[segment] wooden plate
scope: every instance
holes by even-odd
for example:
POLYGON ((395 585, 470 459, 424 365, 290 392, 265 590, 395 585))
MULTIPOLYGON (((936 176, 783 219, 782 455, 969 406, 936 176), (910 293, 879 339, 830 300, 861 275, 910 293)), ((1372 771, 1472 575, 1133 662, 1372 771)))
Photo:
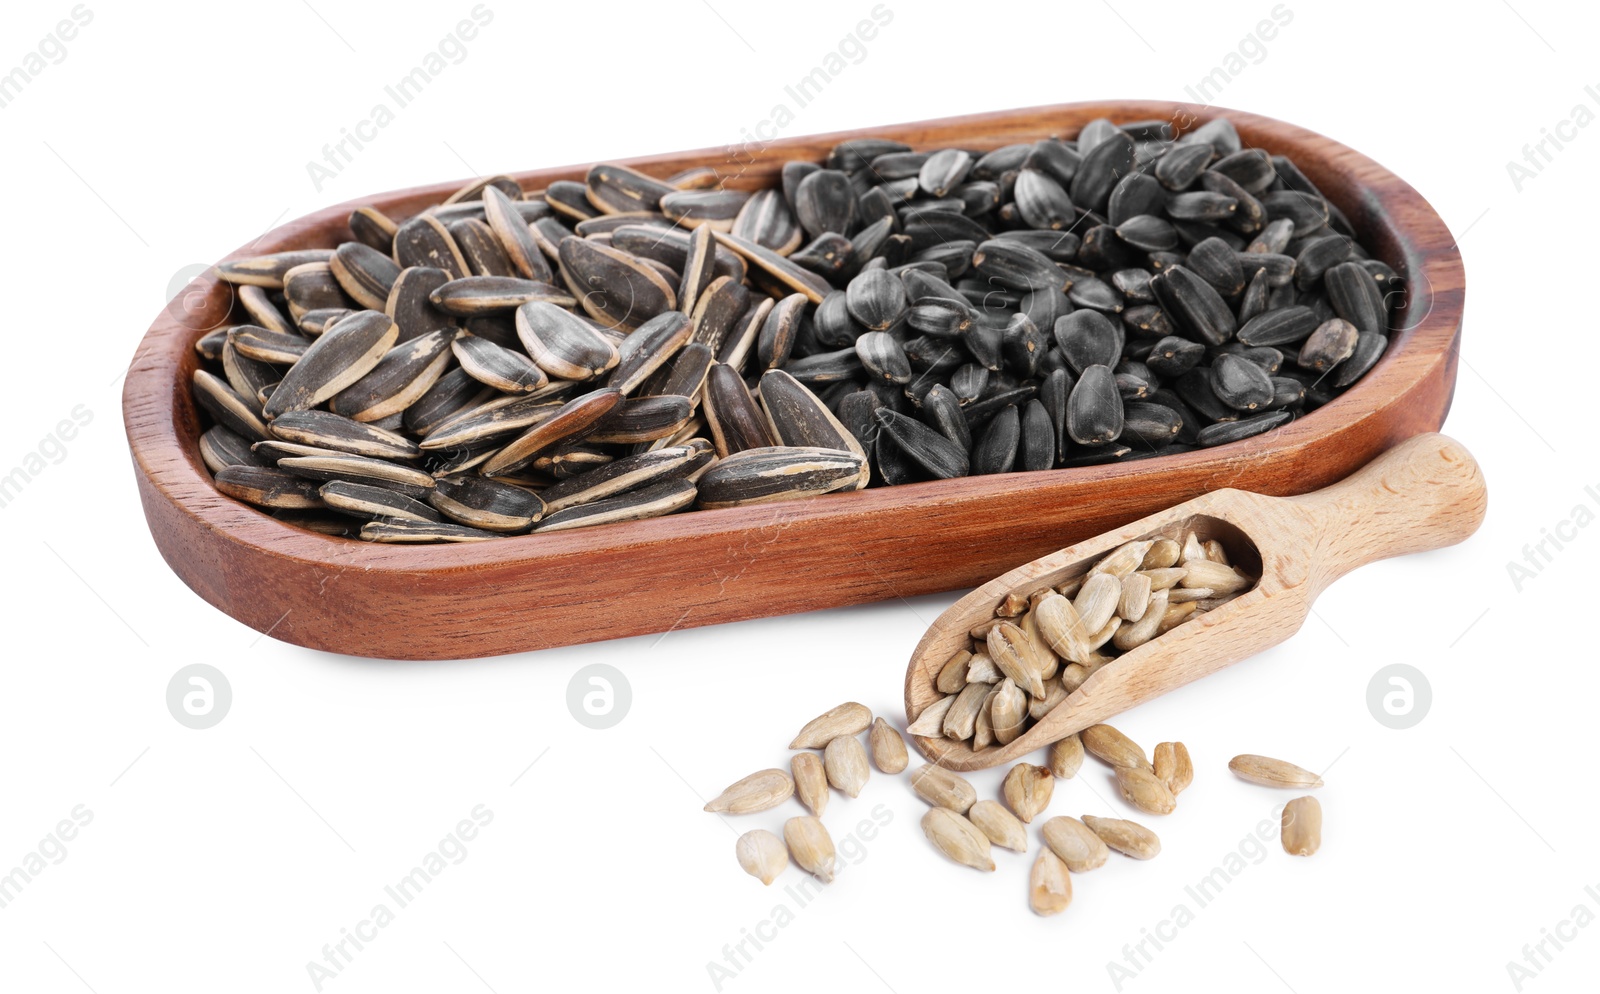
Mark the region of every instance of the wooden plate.
MULTIPOLYGON (((1132 101, 1040 107, 775 141, 761 150, 702 150, 623 161, 661 177, 695 165, 743 166, 738 186, 772 185, 784 160, 821 159, 838 141, 871 135, 897 139, 919 148, 955 144, 980 150, 1055 135, 1071 136, 1090 119, 1168 119, 1184 125, 1222 115, 1232 118, 1246 144, 1288 155, 1346 213, 1368 249, 1404 276, 1413 290, 1385 357, 1360 382, 1328 405, 1269 434, 1222 447, 1121 464, 921 483, 749 508, 689 512, 654 520, 448 546, 401 547, 328 537, 293 527, 217 493, 198 453, 199 423, 188 385, 198 360, 192 343, 226 314, 232 294, 221 284, 156 318, 135 355, 123 392, 125 423, 148 526, 169 566, 201 597, 242 622, 284 641, 328 651, 389 658, 460 658, 515 652, 976 586, 1023 563, 1215 488, 1232 486, 1275 495, 1303 494, 1344 477, 1399 441, 1441 427, 1453 393, 1465 287, 1461 259, 1445 223, 1412 187, 1370 159, 1319 134, 1263 116, 1173 103, 1132 101)), ((295 248, 332 247, 349 237, 345 222, 353 205, 372 204, 401 219, 445 198, 462 184, 448 183, 362 198, 285 224, 227 257, 238 258, 295 248)), ((587 165, 518 173, 527 190, 586 175, 587 165)))

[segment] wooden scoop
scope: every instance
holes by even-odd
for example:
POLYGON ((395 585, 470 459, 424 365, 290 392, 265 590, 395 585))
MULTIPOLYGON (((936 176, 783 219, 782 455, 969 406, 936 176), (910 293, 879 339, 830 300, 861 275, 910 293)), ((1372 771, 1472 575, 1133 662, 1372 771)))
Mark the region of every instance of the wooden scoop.
POLYGON ((997 606, 1013 590, 1028 594, 1078 578, 1108 553, 1127 541, 1165 537, 1181 542, 1188 531, 1223 544, 1235 566, 1259 580, 1249 591, 1100 666, 1078 689, 1009 745, 992 745, 974 753, 967 743, 932 737, 914 737, 924 754, 943 767, 962 772, 1004 764, 1283 641, 1299 630, 1317 597, 1330 583, 1359 566, 1385 558, 1444 547, 1464 540, 1477 529, 1485 514, 1487 496, 1483 476, 1473 457, 1455 440, 1431 432, 1401 443, 1340 483, 1319 491, 1286 499, 1230 489, 1216 491, 1016 568, 968 594, 941 615, 919 643, 908 666, 905 693, 909 721, 942 696, 934 685, 939 670, 954 653, 971 645, 970 629, 994 617, 997 606))

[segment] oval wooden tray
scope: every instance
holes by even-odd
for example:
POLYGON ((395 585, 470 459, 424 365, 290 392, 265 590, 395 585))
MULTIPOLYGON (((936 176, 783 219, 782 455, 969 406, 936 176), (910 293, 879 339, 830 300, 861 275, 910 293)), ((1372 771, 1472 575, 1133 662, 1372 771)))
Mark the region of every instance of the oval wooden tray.
MULTIPOLYGON (((458 545, 402 548, 327 537, 287 525, 216 492, 197 450, 199 424, 189 388, 200 332, 163 311, 138 347, 123 392, 125 424, 148 526, 167 564, 202 598, 242 622, 284 641, 322 650, 389 658, 458 658, 508 653, 975 586, 1028 561, 1218 487, 1235 486, 1270 495, 1303 494, 1342 478, 1401 440, 1442 426, 1456 377, 1465 278, 1460 257, 1445 223, 1413 188, 1366 156, 1313 132, 1259 115, 1173 103, 1130 101, 1040 107, 775 141, 760 151, 715 149, 622 160, 650 174, 667 175, 696 164, 743 168, 738 186, 768 186, 789 158, 820 159, 841 140, 875 134, 923 147, 956 144, 979 150, 1053 135, 1070 136, 1091 119, 1202 121, 1221 114, 1232 118, 1246 144, 1288 155, 1348 216, 1366 246, 1408 279, 1413 289, 1406 313, 1383 360, 1358 384, 1328 405, 1272 433, 1218 448, 1121 464, 928 482, 749 508, 689 512, 653 520, 458 545)), ((348 238, 346 220, 353 205, 366 202, 402 219, 442 199, 462 184, 454 182, 367 197, 284 224, 226 258, 335 244, 348 238)), ((528 190, 586 175, 586 164, 515 174, 528 190)), ((232 301, 226 286, 214 285, 199 312, 220 319, 232 301)))

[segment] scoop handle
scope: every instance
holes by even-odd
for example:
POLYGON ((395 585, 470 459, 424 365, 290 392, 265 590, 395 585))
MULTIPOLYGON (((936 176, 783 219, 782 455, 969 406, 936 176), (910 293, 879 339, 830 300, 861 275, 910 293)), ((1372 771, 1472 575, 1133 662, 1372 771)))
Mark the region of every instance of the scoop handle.
POLYGON ((1402 442, 1341 482, 1312 493, 1292 498, 1320 524, 1313 588, 1318 590, 1355 568, 1382 559, 1440 548, 1461 542, 1475 532, 1483 520, 1488 503, 1484 477, 1475 459, 1460 443, 1441 433, 1426 433, 1402 442))

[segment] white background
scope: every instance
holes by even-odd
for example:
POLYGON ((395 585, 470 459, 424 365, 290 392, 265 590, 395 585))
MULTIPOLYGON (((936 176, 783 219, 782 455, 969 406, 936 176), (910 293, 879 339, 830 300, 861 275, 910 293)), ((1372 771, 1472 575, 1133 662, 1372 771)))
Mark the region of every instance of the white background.
MULTIPOLYGON (((736 832, 779 825, 799 804, 726 822, 700 811, 702 801, 751 769, 787 763, 786 740, 810 716, 852 697, 899 723, 902 671, 914 642, 955 594, 468 663, 400 663, 331 657, 258 636, 200 601, 164 566, 143 525, 120 423, 120 374, 180 269, 215 259, 274 224, 364 193, 513 169, 734 143, 871 11, 870 0, 769 5, 743 0, 627 5, 490 3, 493 23, 339 175, 316 191, 305 169, 470 13, 471 2, 362 5, 350 0, 137 6, 89 1, 94 20, 0 115, 9 194, 3 239, 6 375, 0 398, 0 473, 20 464, 77 404, 94 419, 0 516, 6 553, 0 873, 21 862, 79 804, 94 818, 0 913, 0 990, 312 991, 307 969, 480 803, 494 820, 324 991, 714 990, 707 966, 786 903, 794 917, 722 990, 911 992, 1045 984, 1050 990, 1115 991, 1107 966, 1184 902, 1195 916, 1122 990, 1516 990, 1506 966, 1583 906, 1600 913, 1600 862, 1593 854, 1594 557, 1600 529, 1587 528, 1519 591, 1506 564, 1600 493, 1594 441, 1592 275, 1600 128, 1588 127, 1518 193, 1505 165, 1591 97, 1594 12, 1543 0, 1473 0, 1450 6, 1289 1, 1295 17, 1216 101, 1299 123, 1366 152, 1418 187, 1459 236, 1470 279, 1463 364, 1447 430, 1477 454, 1491 485, 1489 520, 1464 546, 1368 567, 1331 588, 1290 643, 1118 719, 1138 741, 1186 740, 1199 768, 1175 815, 1153 820, 1165 851, 1076 876, 1074 906, 1049 920, 1026 909, 1028 856, 999 852, 992 876, 949 864, 923 841, 908 778, 875 776, 858 801, 835 796, 825 820, 839 838, 880 804, 891 821, 829 890, 804 909, 783 892, 799 871, 764 889, 734 863, 736 832), (1324 850, 1311 860, 1286 857, 1275 840, 1204 909, 1185 894, 1288 796, 1233 780, 1224 763, 1238 752, 1268 752, 1327 773, 1324 850), (194 661, 217 665, 233 686, 232 712, 205 732, 179 726, 163 702, 169 677, 194 661), (1433 686, 1432 713, 1406 732, 1381 727, 1364 703, 1370 676, 1394 661, 1419 666, 1433 686), (564 703, 569 679, 592 662, 617 666, 632 685, 632 712, 610 731, 581 728, 564 703)), ((1271 2, 940 5, 888 0, 895 18, 784 133, 791 135, 1059 101, 1122 96, 1179 99, 1270 13, 1271 2)), ((1522 990, 1586 990, 1600 963, 1600 928, 1583 927, 1522 990)), ((31 0, 0 13, 0 66, 16 66, 72 5, 31 0)), ((1058 789, 1048 814, 1128 813, 1094 761, 1058 789)), ((982 796, 997 796, 999 773, 974 777, 982 796)))

